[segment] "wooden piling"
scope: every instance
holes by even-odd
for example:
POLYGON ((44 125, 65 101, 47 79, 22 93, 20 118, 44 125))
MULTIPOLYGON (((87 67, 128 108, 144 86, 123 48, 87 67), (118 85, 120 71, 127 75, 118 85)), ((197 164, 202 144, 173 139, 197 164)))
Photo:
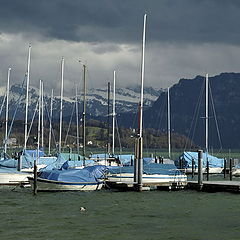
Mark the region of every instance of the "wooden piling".
POLYGON ((192 178, 194 178, 194 158, 192 158, 192 178))
POLYGON ((202 166, 203 152, 202 150, 198 150, 198 186, 199 190, 201 190, 203 185, 203 177, 202 166))
POLYGON ((226 169, 227 165, 227 161, 224 157, 224 169, 223 170, 224 178, 226 178, 226 169))
POLYGON ((36 160, 34 160, 34 181, 33 194, 36 195, 37 193, 37 167, 36 160))
POLYGON ((209 161, 207 160, 206 172, 207 174, 207 181, 209 181, 209 161))
POLYGON ((140 137, 138 139, 139 148, 138 157, 138 174, 137 185, 137 189, 140 193, 142 191, 143 187, 142 179, 143 167, 143 139, 144 138, 140 137))
POLYGON ((232 165, 233 161, 232 163, 232 158, 230 158, 230 162, 229 173, 229 177, 231 182, 232 180, 232 167, 233 163, 232 165))
POLYGON ((17 167, 17 171, 21 171, 22 167, 22 161, 21 156, 22 156, 19 152, 17 158, 18 162, 17 167))
POLYGON ((138 138, 136 138, 135 141, 135 147, 134 162, 134 181, 136 184, 138 177, 138 170, 137 172, 138 166, 138 138))

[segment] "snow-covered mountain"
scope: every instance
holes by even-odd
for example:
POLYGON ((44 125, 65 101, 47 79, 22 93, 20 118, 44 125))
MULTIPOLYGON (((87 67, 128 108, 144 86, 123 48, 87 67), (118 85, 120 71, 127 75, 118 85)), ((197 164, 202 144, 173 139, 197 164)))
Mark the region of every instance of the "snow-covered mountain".
MULTIPOLYGON (((125 88, 120 88, 116 89, 116 113, 131 112, 136 112, 139 99, 139 95, 140 87, 129 87, 125 88)), ((97 88, 99 89, 92 89, 88 90, 87 99, 87 114, 95 116, 106 116, 108 111, 108 101, 107 97, 108 93, 106 89, 97 88)), ((26 89, 19 84, 11 85, 9 99, 9 112, 11 118, 18 107, 16 119, 23 119, 25 115, 25 97, 26 89)), ((144 89, 144 103, 145 107, 151 106, 154 101, 158 98, 160 94, 163 90, 157 90, 150 87, 144 89)), ((34 113, 39 96, 37 88, 31 87, 29 91, 29 118, 34 113)), ((64 97, 63 104, 63 113, 66 117, 71 115, 72 111, 74 111, 75 96, 70 97, 64 97)), ((57 119, 59 117, 60 101, 60 97, 55 95, 53 102, 53 117, 57 119)), ((0 102, 1 106, 4 100, 4 96, 6 91, 6 87, 0 87, 0 102)), ((50 109, 50 95, 45 94, 45 101, 48 109, 50 109)), ((79 96, 79 112, 81 112, 82 104, 82 98, 80 93, 79 96)), ((0 117, 3 119, 5 106, 3 110, 0 117)))

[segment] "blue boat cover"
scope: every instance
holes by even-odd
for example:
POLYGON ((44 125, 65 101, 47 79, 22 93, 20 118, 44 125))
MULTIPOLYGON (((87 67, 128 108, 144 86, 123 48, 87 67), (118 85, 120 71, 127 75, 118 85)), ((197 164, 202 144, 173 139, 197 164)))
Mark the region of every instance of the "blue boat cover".
MULTIPOLYGON (((176 161, 175 159, 175 164, 179 169, 180 167, 180 161, 182 161, 183 165, 182 167, 185 168, 192 168, 192 160, 194 160, 194 167, 197 168, 198 166, 198 152, 183 152, 183 154, 179 156, 179 157, 176 161)), ((209 167, 223 167, 224 165, 224 159, 215 157, 209 154, 205 153, 203 153, 203 167, 206 167, 207 165, 207 159, 209 162, 209 167)))
MULTIPOLYGON (((148 164, 144 164, 143 167, 143 173, 146 174, 153 174, 170 175, 178 175, 182 173, 176 168, 177 167, 173 164, 162 164, 154 163, 150 163, 148 164)), ((108 167, 108 169, 109 173, 113 174, 128 173, 134 173, 134 166, 128 166, 118 167, 112 166, 114 167, 108 167)))
MULTIPOLYGON (((98 158, 103 159, 113 157, 118 158, 122 166, 131 166, 134 160, 134 155, 132 154, 119 154, 119 155, 117 154, 113 156, 114 155, 104 154, 95 154, 91 155, 91 158, 96 159, 98 158)), ((150 163, 152 162, 153 164, 154 160, 153 158, 144 158, 143 160, 144 164, 150 163)))
POLYGON ((82 169, 69 169, 65 170, 64 168, 52 170, 44 170, 40 173, 39 177, 44 179, 64 182, 75 183, 83 182, 92 183, 97 183, 103 181, 100 179, 104 179, 105 175, 106 167, 104 166, 98 165, 96 166, 92 166, 86 167, 82 169))
MULTIPOLYGON (((68 168, 81 167, 83 166, 83 160, 78 160, 68 161, 68 158, 66 158, 66 154, 59 154, 58 157, 44 168, 46 170, 61 169, 61 168, 66 161, 68 165, 68 168)), ((90 166, 94 165, 94 162, 95 161, 86 159, 85 162, 85 166, 90 166)))
MULTIPOLYGON (((25 153, 19 157, 21 157, 21 164, 22 168, 32 168, 34 164, 34 159, 27 153, 25 153)), ((0 166, 11 168, 17 168, 18 162, 18 160, 14 158, 7 158, 0 161, 0 166)))
POLYGON ((18 172, 16 168, 14 168, 4 167, 0 166, 0 173, 11 173, 24 174, 22 175, 26 174, 26 173, 19 171, 18 172))
MULTIPOLYGON (((24 151, 26 152, 25 153, 32 157, 33 158, 37 158, 38 154, 38 150, 37 149, 33 149, 33 150, 28 149, 24 151)), ((39 150, 39 156, 41 157, 45 156, 45 154, 43 150, 39 150)))
MULTIPOLYGON (((61 153, 62 156, 67 160, 76 161, 80 160, 84 160, 84 157, 81 155, 76 154, 72 153, 61 153)), ((86 160, 86 157, 85 158, 86 160)))

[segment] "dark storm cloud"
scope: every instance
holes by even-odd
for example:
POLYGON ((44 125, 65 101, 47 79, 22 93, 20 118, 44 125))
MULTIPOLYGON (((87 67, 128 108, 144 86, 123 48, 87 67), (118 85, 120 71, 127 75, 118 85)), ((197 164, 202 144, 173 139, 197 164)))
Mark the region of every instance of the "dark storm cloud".
POLYGON ((234 44, 238 44, 240 40, 239 22, 240 16, 240 1, 234 0, 229 1, 219 0, 112 0, 41 0, 37 1, 29 0, 1 0, 0 17, 0 32, 36 34, 44 37, 48 39, 62 39, 72 41, 99 42, 115 42, 126 43, 138 41, 141 33, 142 20, 142 16, 146 11, 148 15, 148 41, 185 42, 213 42, 234 44))

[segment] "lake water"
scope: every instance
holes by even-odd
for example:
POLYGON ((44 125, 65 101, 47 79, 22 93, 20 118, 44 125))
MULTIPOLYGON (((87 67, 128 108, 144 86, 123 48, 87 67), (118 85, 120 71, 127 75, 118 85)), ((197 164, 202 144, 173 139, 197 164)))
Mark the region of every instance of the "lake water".
POLYGON ((1 215, 0 234, 0 239, 5 240, 9 239, 24 240, 36 239, 67 240, 83 239, 126 240, 130 239, 143 240, 163 239, 176 240, 240 240, 240 195, 228 193, 207 193, 191 191, 175 191, 171 192, 159 191, 144 192, 140 193, 134 192, 115 192, 107 190, 92 192, 38 193, 38 196, 33 196, 31 191, 26 189, 15 189, 14 191, 4 190, 0 190, 0 211, 1 215), (80 211, 81 206, 87 209, 85 211, 80 211))

